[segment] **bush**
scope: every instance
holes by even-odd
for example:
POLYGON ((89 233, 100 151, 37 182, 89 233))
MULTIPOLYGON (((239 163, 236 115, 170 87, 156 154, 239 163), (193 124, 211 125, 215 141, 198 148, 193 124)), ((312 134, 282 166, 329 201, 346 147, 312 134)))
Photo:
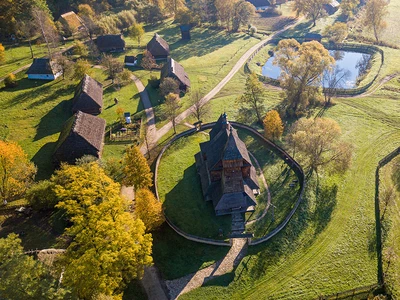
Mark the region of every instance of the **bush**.
POLYGON ((4 80, 4 83, 7 88, 12 88, 17 86, 18 85, 16 77, 14 74, 10 73, 4 80))
POLYGON ((252 36, 254 36, 255 33, 257 33, 257 28, 255 26, 251 26, 249 30, 249 34, 252 36))
POLYGON ((151 75, 149 80, 148 81, 148 82, 152 88, 156 89, 159 88, 160 84, 160 80, 154 75, 151 75))
POLYGON ((49 210, 53 209, 58 202, 59 201, 54 191, 55 184, 52 181, 44 180, 32 185, 26 193, 26 198, 31 206, 36 210, 49 210))
POLYGON ((164 97, 171 93, 174 94, 179 94, 180 92, 179 88, 179 84, 177 80, 173 79, 174 78, 166 77, 168 78, 164 78, 160 85, 160 94, 164 97))

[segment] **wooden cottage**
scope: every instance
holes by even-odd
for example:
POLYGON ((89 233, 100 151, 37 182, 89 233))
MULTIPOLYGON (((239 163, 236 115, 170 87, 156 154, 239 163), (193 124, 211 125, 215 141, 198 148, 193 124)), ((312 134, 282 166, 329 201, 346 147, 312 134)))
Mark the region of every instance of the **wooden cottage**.
POLYGON ((105 131, 106 121, 98 117, 79 111, 69 119, 64 125, 63 129, 60 134, 53 157, 54 165, 59 166, 61 162, 66 162, 70 164, 75 164, 76 160, 86 155, 91 155, 100 159, 103 147, 103 140, 105 131))
POLYGON ((123 39, 121 34, 116 34, 114 35, 106 35, 98 36, 96 40, 96 45, 100 52, 123 52, 125 49, 125 42, 123 39))
POLYGON ((81 30, 84 30, 84 23, 82 19, 76 14, 72 11, 65 13, 60 16, 59 21, 64 27, 68 28, 68 29, 72 35, 73 34, 81 30))
POLYGON ((166 64, 162 67, 161 72, 161 82, 164 78, 169 77, 173 78, 179 82, 179 86, 180 90, 185 92, 186 90, 190 88, 190 80, 182 65, 181 65, 171 58, 168 58, 166 64))
POLYGON ((28 79, 49 80, 54 80, 58 78, 58 77, 62 75, 62 71, 59 65, 58 65, 49 59, 47 58, 35 58, 32 64, 29 68, 27 72, 28 76, 28 79))
POLYGON ((259 187, 255 169, 251 162, 250 157, 245 144, 238 136, 237 132, 228 121, 226 114, 222 114, 210 132, 210 141, 199 144, 201 151, 195 155, 197 171, 200 176, 203 195, 206 201, 212 201, 217 216, 222 215, 231 214, 237 212, 245 212, 254 211, 256 204, 255 195, 259 194, 259 187))
POLYGON ((338 11, 340 4, 338 1, 334 0, 332 0, 330 3, 326 4, 323 5, 324 8, 326 12, 330 15, 331 15, 338 11))
POLYGON ((156 33, 155 33, 153 37, 147 45, 147 50, 152 54, 155 59, 165 59, 169 56, 170 52, 169 46, 167 42, 161 37, 156 33))
POLYGON ((305 40, 303 41, 307 42, 312 41, 316 41, 321 42, 322 38, 321 34, 315 33, 307 33, 305 36, 305 40))
POLYGON ((103 105, 103 85, 89 76, 86 73, 84 77, 77 86, 73 100, 72 112, 75 113, 79 111, 93 115, 97 115, 101 113, 103 105))

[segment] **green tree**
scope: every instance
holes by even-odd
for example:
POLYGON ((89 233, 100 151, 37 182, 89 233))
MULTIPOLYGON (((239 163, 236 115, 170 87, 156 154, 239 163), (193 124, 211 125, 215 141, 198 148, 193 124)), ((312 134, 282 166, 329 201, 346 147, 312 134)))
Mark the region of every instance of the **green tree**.
POLYGON ((62 263, 65 269, 63 281, 65 285, 70 286, 81 299, 91 299, 95 296, 103 294, 107 296, 118 295, 123 287, 134 278, 141 278, 145 267, 152 263, 151 253, 152 239, 150 234, 145 234, 145 227, 141 219, 135 219, 128 210, 129 206, 120 196, 120 185, 116 183, 106 175, 97 162, 76 166, 64 165, 55 174, 55 192, 60 201, 56 207, 65 210, 73 225, 63 233, 73 239, 66 250, 62 263))
POLYGON ((331 70, 335 62, 323 45, 316 41, 308 42, 300 44, 294 39, 280 41, 276 49, 274 62, 273 63, 281 68, 281 74, 279 78, 280 84, 286 95, 286 99, 288 103, 288 108, 287 112, 290 114, 296 114, 298 110, 303 111, 308 107, 310 101, 317 101, 321 94, 320 86, 324 72, 331 70))
POLYGON ((209 102, 207 103, 203 103, 201 95, 199 90, 194 90, 190 91, 189 96, 191 106, 191 110, 192 116, 196 118, 197 121, 201 121, 204 117, 208 116, 211 111, 211 105, 210 107, 209 102))
POLYGON ((51 181, 47 180, 43 180, 38 182, 34 184, 27 190, 26 194, 26 198, 31 206, 36 210, 52 210, 58 202, 59 200, 56 195, 54 191, 55 184, 51 181))
POLYGON ((24 254, 24 250, 21 245, 21 241, 16 234, 12 233, 5 238, 0 238, 0 298, 9 300, 32 299, 63 299, 67 292, 64 288, 58 287, 58 280, 50 275, 50 273, 42 263, 36 260, 31 256, 24 254))
POLYGON ((103 57, 101 62, 102 64, 105 68, 106 73, 111 80, 113 85, 115 79, 117 78, 118 74, 122 72, 124 68, 123 67, 123 63, 121 62, 116 58, 115 58, 111 55, 106 55, 106 53, 103 57))
POLYGON ((58 66, 59 66, 62 73, 63 79, 65 79, 65 77, 68 77, 72 70, 72 63, 65 55, 61 54, 60 54, 55 57, 55 60, 58 66))
POLYGON ((87 46, 82 42, 78 40, 77 39, 74 43, 74 47, 73 50, 75 55, 78 55, 83 57, 87 57, 89 53, 89 50, 87 46))
POLYGON ((36 171, 34 164, 29 161, 27 156, 18 144, 14 142, 8 142, 0 140, 0 198, 4 203, 17 197, 22 195, 33 181, 36 171))
POLYGON ((165 97, 169 94, 171 93, 175 94, 179 94, 180 90, 178 81, 176 79, 169 77, 167 77, 163 79, 159 87, 159 91, 161 96, 165 97))
POLYGON ((384 18, 388 13, 388 2, 384 0, 368 0, 365 8, 365 12, 364 16, 363 21, 364 26, 368 29, 373 30, 374 35, 377 43, 379 42, 379 37, 382 32, 387 26, 386 21, 385 23, 384 18))
POLYGON ((0 45, 0 64, 3 64, 5 61, 6 56, 5 55, 5 48, 2 44, 1 42, 0 45))
POLYGON ((257 74, 253 72, 246 78, 245 93, 238 98, 238 102, 243 105, 249 106, 256 114, 257 120, 262 125, 262 115, 264 110, 264 106, 263 102, 264 102, 265 89, 263 85, 259 80, 257 74))
POLYGON ((134 23, 129 29, 129 36, 132 38, 137 40, 139 46, 140 46, 141 40, 145 32, 145 31, 142 24, 138 23, 134 23))
POLYGON ((280 139, 283 133, 283 129, 284 129, 282 121, 279 114, 276 110, 270 110, 266 115, 263 121, 264 127, 264 133, 265 137, 272 140, 276 140, 280 139))
POLYGON ((313 22, 313 26, 316 26, 316 20, 317 20, 325 16, 326 14, 324 7, 325 4, 329 4, 331 0, 294 0, 293 11, 295 11, 297 15, 297 16, 302 15, 303 15, 308 19, 312 20, 313 22))
POLYGON ((150 188, 153 184, 152 183, 152 179, 153 175, 150 170, 150 168, 145 157, 143 155, 140 150, 138 146, 132 146, 126 150, 124 158, 124 171, 125 177, 122 182, 126 185, 133 185, 135 190, 146 188, 150 188))
POLYGON ((90 65, 88 61, 83 59, 78 59, 76 63, 74 64, 73 68, 73 72, 72 79, 79 80, 81 80, 82 79, 84 75, 88 73, 90 68, 90 65))
POLYGON ((18 82, 15 75, 12 73, 11 73, 5 77, 4 80, 4 84, 6 88, 13 88, 17 86, 18 84, 18 82))
POLYGON ((157 228, 163 223, 164 219, 162 212, 162 206, 161 202, 159 202, 151 191, 147 189, 141 189, 136 192, 135 197, 135 213, 138 218, 142 220, 145 225, 147 232, 152 231, 157 228))
POLYGON ((329 164, 333 164, 334 169, 338 171, 345 171, 350 165, 352 153, 352 148, 350 144, 340 141, 341 131, 340 127, 336 121, 326 118, 300 118, 293 126, 289 135, 289 141, 291 144, 300 155, 306 165, 310 168, 311 172, 314 171, 318 174, 320 168, 329 164))

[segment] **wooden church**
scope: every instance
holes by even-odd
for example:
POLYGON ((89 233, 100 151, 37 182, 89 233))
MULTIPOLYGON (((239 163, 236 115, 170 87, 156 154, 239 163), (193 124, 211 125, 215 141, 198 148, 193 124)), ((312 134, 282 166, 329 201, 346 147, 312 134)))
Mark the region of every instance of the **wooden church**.
POLYGON ((222 215, 231 214, 237 212, 248 212, 254 211, 256 204, 255 196, 259 194, 259 187, 255 168, 252 164, 245 144, 239 137, 237 132, 228 121, 226 114, 222 114, 210 132, 210 141, 199 144, 201 151, 195 155, 197 171, 200 176, 204 199, 212 202, 217 216, 222 215))

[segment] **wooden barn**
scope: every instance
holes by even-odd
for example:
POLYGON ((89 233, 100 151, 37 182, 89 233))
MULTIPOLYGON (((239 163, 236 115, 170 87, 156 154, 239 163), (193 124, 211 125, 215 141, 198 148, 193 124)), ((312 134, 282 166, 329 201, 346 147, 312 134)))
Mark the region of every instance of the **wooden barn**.
POLYGON ((65 13, 60 16, 59 21, 64 27, 68 28, 71 34, 73 34, 79 31, 84 29, 84 23, 82 19, 76 14, 72 11, 65 13))
POLYGON ((190 80, 182 65, 181 65, 171 58, 168 58, 166 64, 162 67, 161 72, 161 83, 166 77, 170 77, 173 78, 179 82, 179 86, 180 90, 184 92, 188 90, 190 87, 190 80))
POLYGON ((167 42, 160 36, 156 33, 155 33, 153 37, 147 45, 147 50, 152 54, 155 59, 165 59, 169 56, 170 52, 169 46, 167 42))
POLYGON ((54 165, 59 166, 61 162, 66 162, 70 164, 75 164, 76 160, 86 155, 90 155, 95 157, 100 158, 102 152, 106 121, 98 117, 79 111, 71 117, 64 125, 63 129, 60 134, 53 157, 54 165))
POLYGON ((29 68, 27 72, 28 76, 28 79, 49 80, 54 80, 58 78, 58 77, 62 75, 61 67, 49 59, 47 58, 35 58, 32 64, 29 68))
POLYGON ((111 35, 106 35, 98 36, 96 40, 96 45, 100 52, 121 52, 125 51, 125 42, 123 39, 121 34, 117 34, 113 35, 109 34, 111 35))
POLYGON ((237 132, 228 121, 226 114, 222 114, 210 132, 210 141, 199 144, 201 151, 195 155, 197 171, 200 176, 204 199, 212 202, 217 216, 222 215, 231 214, 237 212, 250 212, 254 210, 257 203, 255 197, 259 192, 259 187, 255 168, 251 163, 250 157, 245 144, 240 139, 237 132))
POLYGON ((338 11, 339 7, 340 7, 340 3, 338 1, 334 0, 332 0, 330 3, 326 4, 323 5, 324 8, 326 12, 330 15, 331 15, 338 11))
POLYGON ((84 77, 76 87, 75 93, 72 104, 72 112, 75 113, 79 111, 93 115, 97 115, 101 113, 103 106, 103 85, 89 76, 86 73, 84 77))

